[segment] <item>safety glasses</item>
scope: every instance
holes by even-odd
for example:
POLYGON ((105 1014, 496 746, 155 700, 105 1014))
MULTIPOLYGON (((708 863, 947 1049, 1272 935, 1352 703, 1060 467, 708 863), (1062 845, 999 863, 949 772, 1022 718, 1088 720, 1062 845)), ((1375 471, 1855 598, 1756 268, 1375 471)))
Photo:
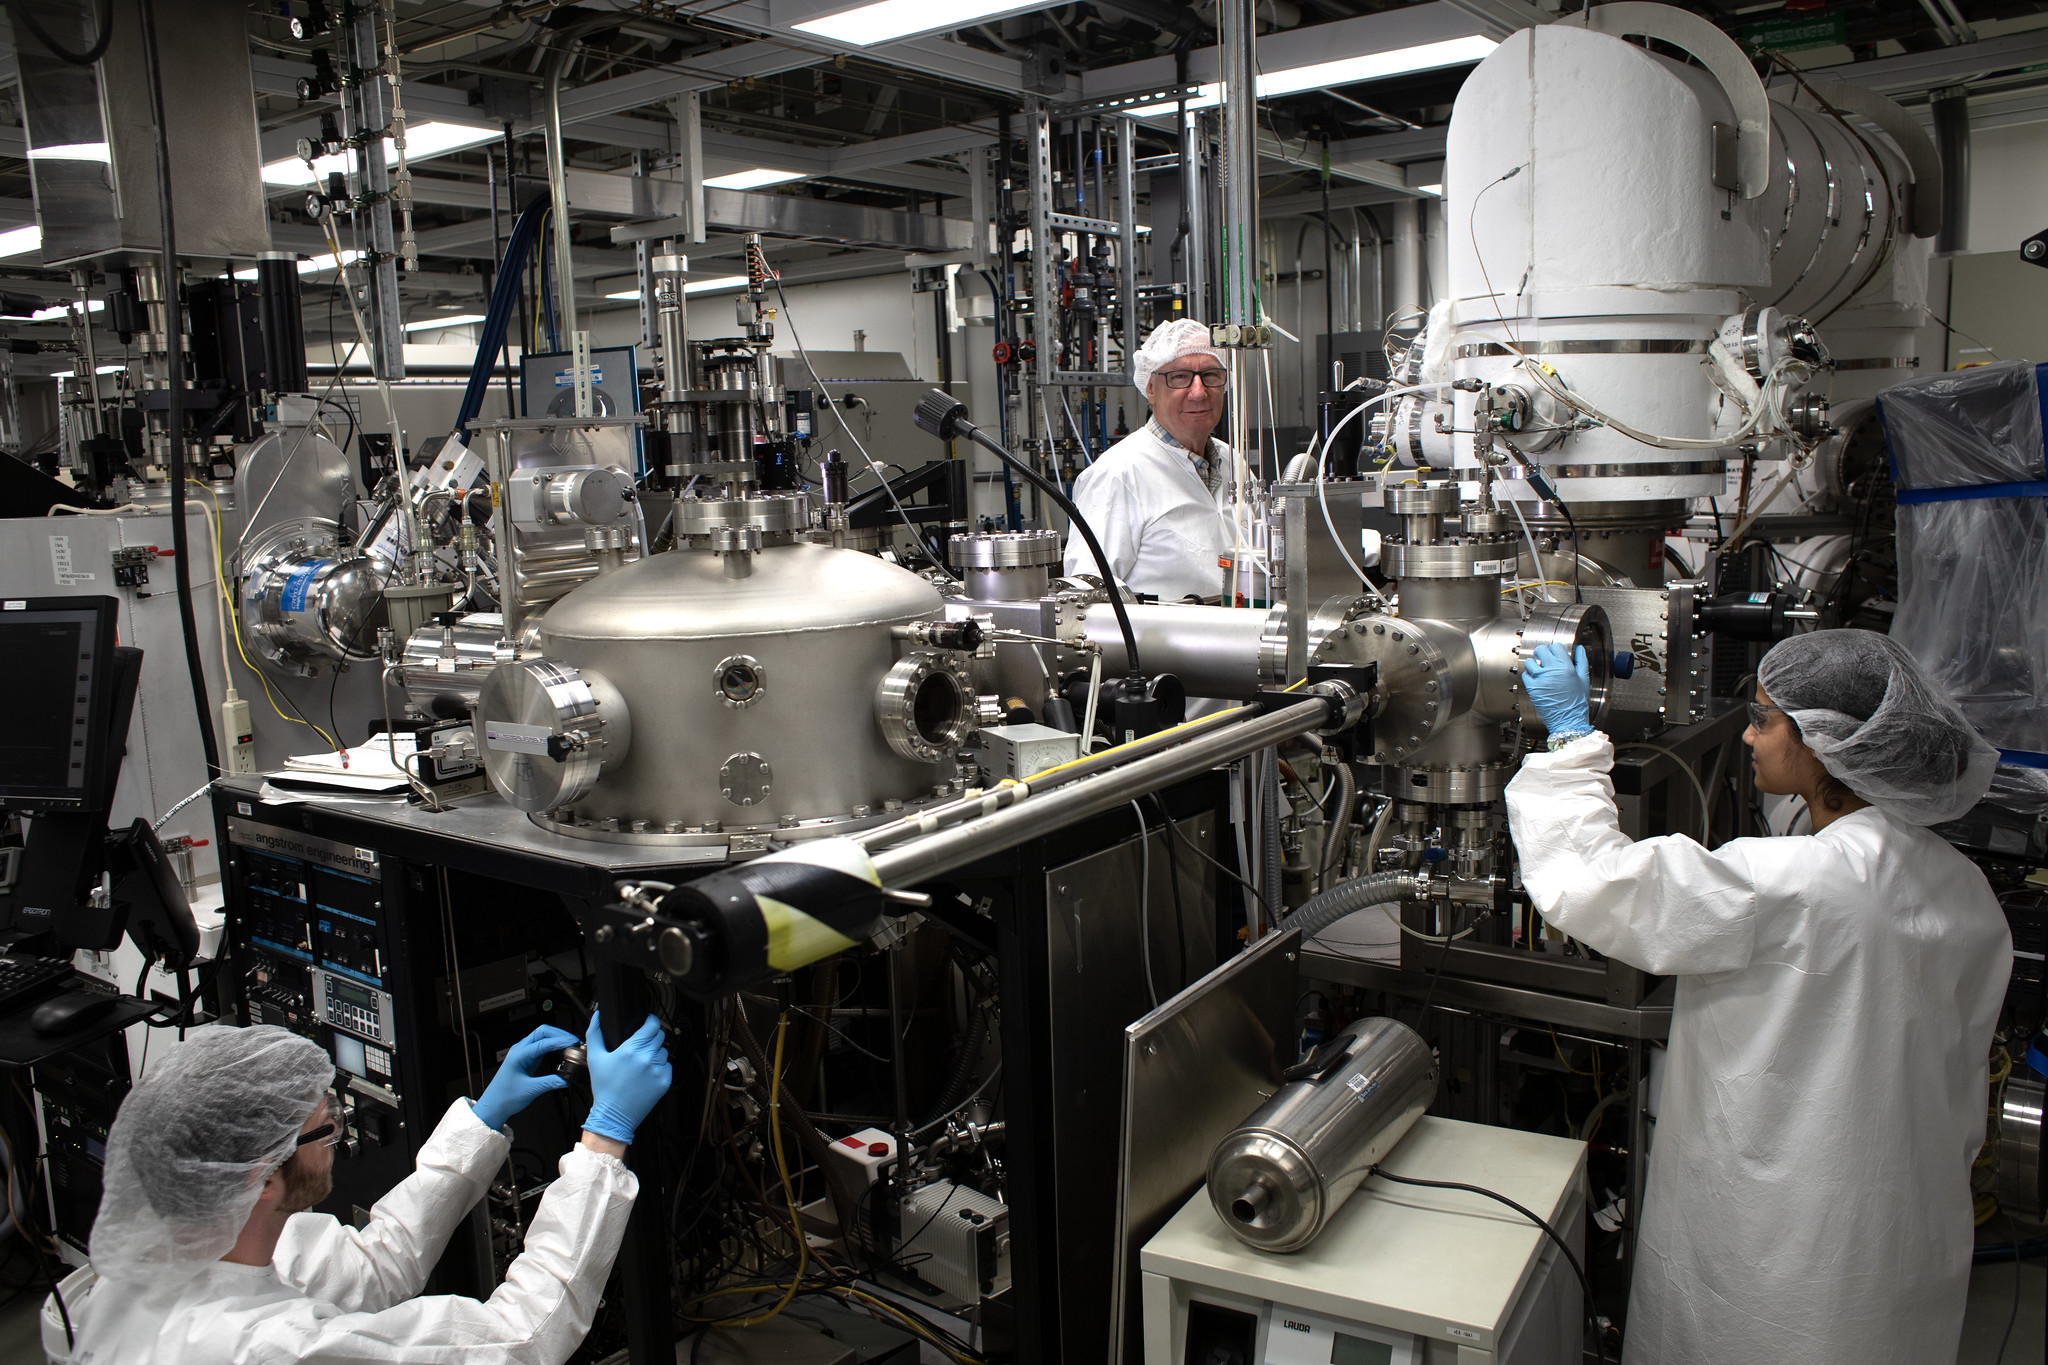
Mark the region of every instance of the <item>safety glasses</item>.
POLYGON ((1164 380, 1168 388, 1178 390, 1189 389, 1198 378, 1205 389, 1216 390, 1224 387, 1227 381, 1227 374, 1223 369, 1183 370, 1158 371, 1160 378, 1164 380))
POLYGON ((296 1142, 296 1147, 304 1147, 317 1142, 329 1147, 336 1146, 340 1140, 344 1110, 339 1092, 331 1089, 327 1094, 327 1121, 299 1135, 296 1142))
POLYGON ((1761 732, 1766 728, 1768 716, 1773 713, 1786 714, 1782 709, 1769 704, 1751 701, 1746 704, 1748 717, 1751 727, 1761 732))

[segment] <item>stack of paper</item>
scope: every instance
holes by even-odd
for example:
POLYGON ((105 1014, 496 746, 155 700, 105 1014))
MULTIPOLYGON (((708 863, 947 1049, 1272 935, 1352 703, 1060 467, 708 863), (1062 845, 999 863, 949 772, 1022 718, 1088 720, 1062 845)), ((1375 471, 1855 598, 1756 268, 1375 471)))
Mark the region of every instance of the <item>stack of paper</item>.
POLYGON ((410 733, 393 736, 379 733, 355 748, 342 751, 287 757, 283 770, 267 774, 268 781, 279 788, 384 793, 404 791, 409 785, 407 771, 400 765, 416 751, 416 737, 410 733))

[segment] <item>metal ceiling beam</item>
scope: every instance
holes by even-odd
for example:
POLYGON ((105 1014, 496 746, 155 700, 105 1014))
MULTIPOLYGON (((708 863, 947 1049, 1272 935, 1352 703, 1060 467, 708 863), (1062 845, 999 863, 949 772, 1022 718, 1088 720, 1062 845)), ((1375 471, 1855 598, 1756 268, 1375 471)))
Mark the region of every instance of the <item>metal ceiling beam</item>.
MULTIPOLYGON (((732 190, 705 190, 706 226, 737 232, 760 232, 772 236, 910 252, 960 251, 972 245, 975 226, 968 221, 837 202, 732 190)), ((618 213, 639 220, 613 228, 613 242, 626 244, 678 233, 683 187, 674 182, 610 179, 615 183, 604 188, 613 196, 607 204, 591 204, 594 211, 618 213)), ((572 186, 571 193, 579 204, 588 202, 584 194, 572 186)))
MULTIPOLYGON (((2048 62, 2048 29, 2034 29, 1933 50, 1811 68, 1805 70, 1887 92, 1924 91, 1959 83, 1996 71, 2048 62)), ((1769 80, 1772 87, 1793 83, 1793 77, 1780 73, 1769 80)))
POLYGON ((1521 29, 1538 26, 1549 22, 1560 16, 1519 0, 1446 0, 1453 6, 1481 20, 1503 37, 1521 29))
MULTIPOLYGON (((1270 73, 1484 33, 1490 25, 1446 0, 1433 1, 1332 22, 1262 34, 1257 41, 1260 70, 1270 73)), ((1177 77, 1174 57, 1160 56, 1088 71, 1081 79, 1084 98, 1091 100, 1170 88, 1177 77)), ((1188 53, 1188 80, 1196 85, 1217 81, 1220 67, 1217 47, 1205 47, 1188 53)))
MULTIPOLYGON (((1414 192, 1373 184, 1359 184, 1333 185, 1329 197, 1329 207, 1334 210, 1399 202, 1418 198, 1414 192)), ((1260 202, 1260 213, 1263 219, 1319 214, 1323 206, 1323 197, 1319 190, 1263 198, 1260 202)))
POLYGON ((1438 126, 1380 134, 1372 134, 1330 143, 1328 149, 1333 163, 1371 160, 1396 163, 1428 159, 1441 159, 1446 153, 1448 125, 1438 126))
MULTIPOLYGON (((1353 158, 1340 163, 1333 158, 1330 169, 1332 177, 1401 190, 1406 197, 1414 194, 1407 187, 1405 175, 1401 167, 1371 158, 1353 158)), ((1290 166, 1320 172, 1322 164, 1320 144, 1311 144, 1304 150, 1285 144, 1262 127, 1258 140, 1258 151, 1262 160, 1275 161, 1290 166)))

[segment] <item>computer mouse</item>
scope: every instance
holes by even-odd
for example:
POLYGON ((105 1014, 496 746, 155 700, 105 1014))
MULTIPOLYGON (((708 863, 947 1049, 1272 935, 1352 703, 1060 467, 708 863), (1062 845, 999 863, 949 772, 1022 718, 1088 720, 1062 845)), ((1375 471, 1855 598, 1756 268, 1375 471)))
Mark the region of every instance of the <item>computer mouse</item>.
POLYGON ((30 1032, 38 1037, 52 1037, 80 1030, 113 1010, 117 1002, 114 996, 95 993, 72 993, 53 998, 37 1005, 29 1017, 30 1032))

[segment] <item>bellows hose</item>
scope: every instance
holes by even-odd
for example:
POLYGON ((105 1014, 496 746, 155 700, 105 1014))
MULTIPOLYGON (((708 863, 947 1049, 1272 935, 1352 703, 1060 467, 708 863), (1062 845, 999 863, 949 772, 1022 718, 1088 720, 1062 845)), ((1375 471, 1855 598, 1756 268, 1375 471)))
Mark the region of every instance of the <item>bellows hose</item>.
POLYGON ((1415 897, 1419 892, 1419 879, 1415 873, 1403 870, 1391 870, 1363 876, 1343 883, 1306 901, 1277 925, 1280 930, 1299 928, 1305 941, 1344 918, 1363 909, 1415 897))

